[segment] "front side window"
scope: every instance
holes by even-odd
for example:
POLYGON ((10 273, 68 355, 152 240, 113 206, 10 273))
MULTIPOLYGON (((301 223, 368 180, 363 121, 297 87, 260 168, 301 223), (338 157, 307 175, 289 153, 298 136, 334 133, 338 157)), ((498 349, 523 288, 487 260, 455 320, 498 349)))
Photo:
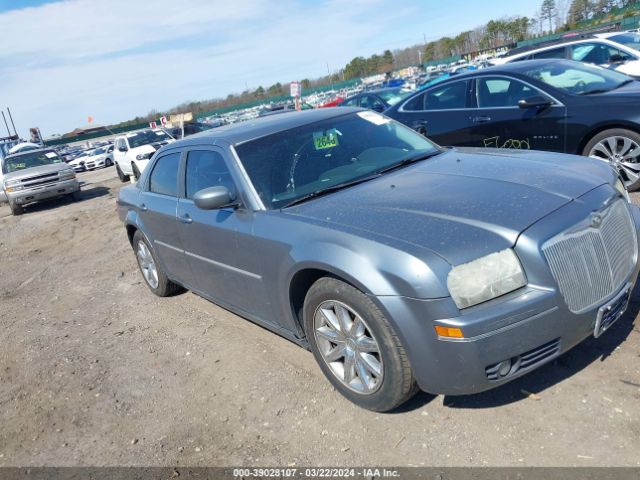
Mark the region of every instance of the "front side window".
POLYGON ((476 93, 478 108, 517 107, 519 101, 535 94, 533 89, 525 84, 517 80, 509 78, 496 78, 487 77, 483 78, 478 78, 476 82, 476 93))
POLYGON ((630 59, 629 55, 607 44, 599 43, 582 43, 571 46, 571 59, 587 63, 602 64, 610 63, 611 58, 615 56, 619 57, 619 61, 624 61, 630 59))
POLYGON ((391 106, 397 103, 408 96, 410 92, 403 92, 399 89, 395 89, 393 90, 389 90, 383 91, 378 94, 387 104, 391 106))
POLYGON ((349 99, 342 103, 341 105, 343 106, 350 107, 354 107, 358 106, 358 99, 357 97, 355 98, 349 99))
POLYGON ((180 153, 176 152, 160 157, 154 166, 150 176, 149 190, 154 193, 177 197, 178 191, 177 179, 180 160, 180 153))
POLYGON ((26 153, 13 157, 9 157, 5 159, 2 165, 2 172, 5 174, 24 169, 53 164, 62 163, 62 159, 53 151, 41 152, 26 153))
POLYGON ((405 160, 439 153, 439 149, 421 135, 401 124, 371 111, 361 111, 343 115, 301 126, 244 143, 235 148, 256 190, 267 208, 280 208, 307 195, 367 178, 377 178, 378 172, 399 164, 405 160))
POLYGON ((632 81, 629 77, 618 72, 593 65, 570 62, 556 62, 522 72, 527 76, 568 93, 583 95, 604 92, 616 89, 632 81))
POLYGON ((192 200, 196 192, 206 188, 218 186, 225 186, 232 194, 235 190, 234 182, 223 158, 218 152, 205 150, 201 151, 195 150, 188 152, 187 159, 185 185, 186 189, 186 197, 192 200))
POLYGON ((360 100, 360 107, 373 110, 381 111, 385 109, 385 105, 374 95, 363 95, 360 100))

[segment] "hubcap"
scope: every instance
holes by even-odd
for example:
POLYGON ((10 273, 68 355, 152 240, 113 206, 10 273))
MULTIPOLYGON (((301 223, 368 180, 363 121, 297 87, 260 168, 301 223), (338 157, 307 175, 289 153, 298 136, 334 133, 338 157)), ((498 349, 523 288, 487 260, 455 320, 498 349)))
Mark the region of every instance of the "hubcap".
POLYGON ((158 287, 158 275, 156 266, 152 256, 146 244, 142 241, 138 242, 137 257, 140 268, 147 283, 154 289, 158 287))
POLYGON ((326 301, 319 305, 314 314, 314 332, 316 343, 323 358, 333 374, 338 379, 348 388, 360 394, 371 394, 378 390, 382 382, 384 370, 378 344, 367 324, 358 313, 344 303, 332 300, 326 301))
POLYGON ((627 137, 615 136, 604 138, 593 147, 589 153, 590 157, 609 162, 618 170, 626 188, 630 188, 640 180, 640 145, 627 137))

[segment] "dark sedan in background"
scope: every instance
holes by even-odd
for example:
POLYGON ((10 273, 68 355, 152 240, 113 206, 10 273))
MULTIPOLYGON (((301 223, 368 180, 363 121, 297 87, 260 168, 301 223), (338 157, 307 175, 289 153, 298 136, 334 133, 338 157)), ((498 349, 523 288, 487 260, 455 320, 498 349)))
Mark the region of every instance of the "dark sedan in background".
POLYGON ((451 78, 419 92, 386 110, 385 114, 415 129, 442 145, 531 149, 584 155, 610 162, 619 172, 628 190, 640 189, 640 83, 620 73, 602 68, 568 60, 530 60, 485 69, 451 78))
POLYGON ((337 106, 344 107, 359 107, 381 112, 391 107, 409 95, 409 92, 404 91, 401 87, 394 87, 392 88, 384 88, 366 91, 345 99, 337 106))
POLYGON ((360 406, 379 411, 391 410, 409 398, 418 387, 431 393, 464 394, 495 388, 548 362, 591 335, 599 337, 625 312, 638 272, 639 210, 628 203, 627 194, 613 169, 604 162, 553 153, 472 149, 443 149, 403 125, 369 110, 334 108, 275 115, 213 130, 168 145, 156 152, 136 185, 121 188, 117 207, 147 286, 158 296, 172 295, 183 286, 312 350, 321 369, 339 392, 360 406))

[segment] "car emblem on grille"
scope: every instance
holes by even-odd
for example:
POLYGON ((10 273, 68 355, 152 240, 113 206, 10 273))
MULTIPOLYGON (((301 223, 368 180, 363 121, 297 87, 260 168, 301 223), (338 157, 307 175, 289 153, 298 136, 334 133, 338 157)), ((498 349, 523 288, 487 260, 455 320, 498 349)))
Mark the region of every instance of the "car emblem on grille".
POLYGON ((591 227, 595 228, 599 228, 601 225, 603 220, 601 215, 599 214, 592 214, 591 219, 591 227))

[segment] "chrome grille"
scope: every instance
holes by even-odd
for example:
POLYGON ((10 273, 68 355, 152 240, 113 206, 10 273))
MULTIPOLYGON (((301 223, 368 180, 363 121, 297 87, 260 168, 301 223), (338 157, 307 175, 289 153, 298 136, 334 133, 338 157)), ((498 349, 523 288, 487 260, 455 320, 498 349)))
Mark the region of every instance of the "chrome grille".
POLYGON ((637 256, 637 239, 634 224, 624 200, 618 200, 606 209, 594 214, 570 231, 562 233, 546 243, 542 249, 553 275, 570 310, 576 313, 592 308, 620 289, 633 270, 637 256))

